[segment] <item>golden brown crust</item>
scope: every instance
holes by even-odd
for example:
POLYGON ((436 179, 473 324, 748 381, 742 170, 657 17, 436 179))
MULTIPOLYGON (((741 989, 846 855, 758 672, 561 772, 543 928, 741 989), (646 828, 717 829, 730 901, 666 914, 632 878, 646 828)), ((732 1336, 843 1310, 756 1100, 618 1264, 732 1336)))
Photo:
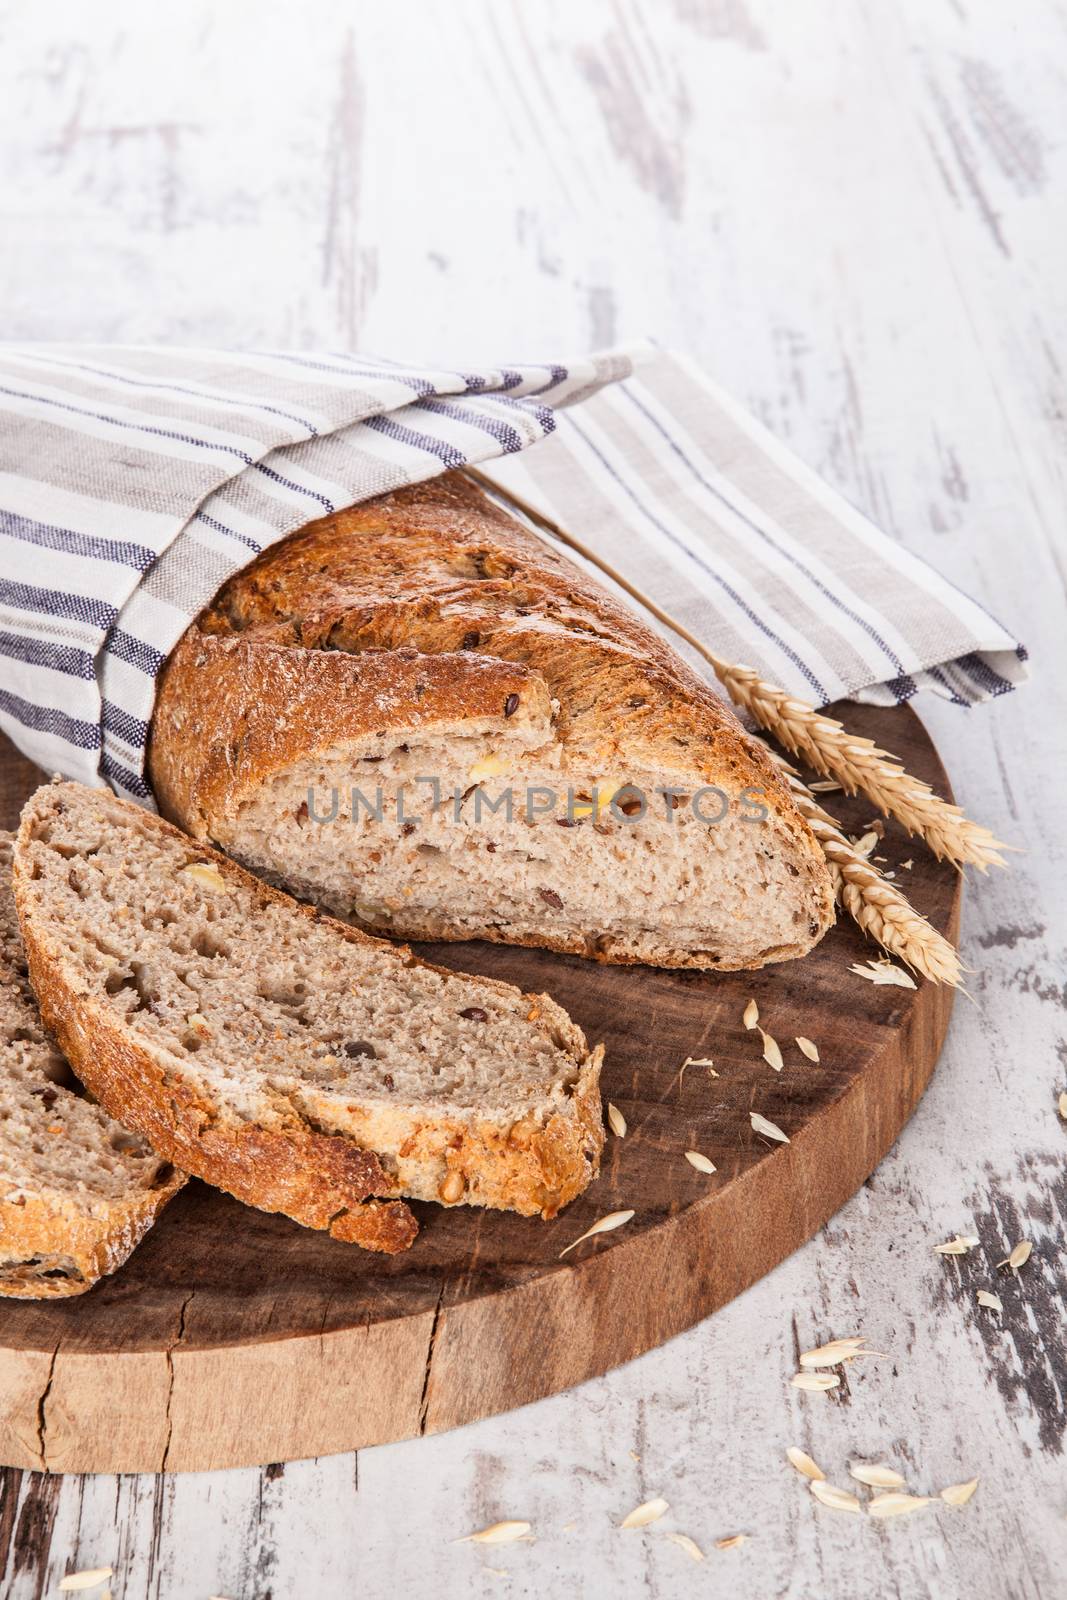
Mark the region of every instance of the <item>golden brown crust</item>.
POLYGON ((63 1298, 83 1294, 101 1278, 121 1266, 153 1224, 160 1211, 185 1184, 185 1174, 173 1171, 153 1188, 122 1199, 102 1202, 97 1211, 89 1212, 82 1205, 53 1203, 42 1197, 0 1204, 0 1297, 36 1299, 63 1298))
MULTIPOLYGON (((557 1110, 544 1117, 532 1114, 517 1121, 510 1115, 469 1119, 445 1114, 431 1118, 408 1115, 399 1110, 355 1112, 349 1119, 354 1134, 369 1147, 387 1147, 393 1152, 403 1192, 447 1205, 466 1204, 552 1218, 587 1186, 598 1170, 604 1137, 598 1083, 604 1047, 598 1046, 584 1062, 569 1098, 570 1115, 557 1110)), ((570 1024, 573 1047, 585 1049, 581 1034, 570 1024)), ((558 1010, 546 997, 537 997, 542 1005, 558 1010)))
MULTIPOLYGON (((14 889, 31 979, 43 1018, 82 1081, 106 1109, 146 1137, 154 1149, 187 1171, 261 1209, 280 1211, 297 1221, 370 1249, 394 1252, 410 1247, 418 1228, 410 1209, 395 1197, 401 1187, 374 1152, 344 1134, 318 1132, 287 1100, 279 1103, 280 1128, 223 1120, 190 1080, 134 1037, 123 1021, 80 982, 33 889, 37 843, 32 836, 45 806, 61 804, 65 789, 83 792, 78 785, 54 784, 37 791, 24 810, 14 856, 14 889)), ((552 1216, 595 1176, 603 1136, 597 1095, 600 1052, 587 1059, 583 1034, 547 996, 527 996, 531 1003, 550 1012, 582 1068, 575 1094, 576 1118, 555 1117, 508 1147, 510 1122, 486 1126, 480 1134, 445 1117, 426 1119, 421 1131, 421 1157, 435 1173, 445 1145, 462 1160, 491 1154, 497 1166, 480 1174, 476 1203, 552 1216)), ((140 822, 180 838, 187 853, 215 865, 224 876, 310 920, 323 920, 344 941, 383 948, 380 941, 269 888, 216 850, 194 844, 169 823, 128 806, 140 822)), ((457 975, 417 959, 406 947, 384 946, 399 964, 423 967, 456 981, 457 975)), ((482 978, 479 983, 512 992, 509 985, 482 978)))
POLYGON ((182 638, 166 666, 168 712, 154 725, 171 731, 153 741, 153 785, 162 811, 197 837, 210 836, 211 819, 233 808, 237 796, 306 753, 400 728, 411 730, 478 714, 499 720, 511 695, 519 695, 523 715, 508 720, 513 728, 532 718, 547 726, 550 710, 544 684, 522 665, 469 655, 427 656, 412 648, 361 655, 331 651, 296 649, 271 639, 198 635, 191 629, 182 638))
MULTIPOLYGON (((794 851, 810 887, 813 943, 833 920, 833 897, 822 853, 771 762, 717 695, 628 610, 503 511, 460 473, 452 473, 321 519, 279 543, 228 582, 179 644, 161 674, 149 752, 149 774, 162 811, 202 839, 235 817, 248 794, 293 762, 395 727, 411 729, 467 717, 492 729, 503 724, 508 696, 515 696, 507 726, 553 731, 571 758, 610 772, 621 759, 737 790, 757 785, 794 851)), ((555 940, 551 947, 587 954, 583 940, 555 940)), ((729 964, 681 953, 678 965, 729 964)))

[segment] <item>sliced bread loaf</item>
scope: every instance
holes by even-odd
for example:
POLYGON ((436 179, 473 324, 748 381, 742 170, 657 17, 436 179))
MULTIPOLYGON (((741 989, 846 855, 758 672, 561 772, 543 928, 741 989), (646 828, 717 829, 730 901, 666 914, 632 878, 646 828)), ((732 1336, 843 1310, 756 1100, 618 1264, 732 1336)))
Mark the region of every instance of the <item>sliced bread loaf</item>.
POLYGON ((598 1089, 600 1056, 556 1003, 501 983, 452 975, 292 901, 163 821, 102 791, 59 782, 39 790, 24 808, 15 854, 15 892, 33 982, 44 1017, 91 1092, 181 1167, 255 1205, 376 1250, 406 1249, 417 1229, 400 1196, 502 1208, 550 1217, 585 1187, 596 1172, 603 1138, 598 1089))
POLYGON ((80 1294, 123 1263, 185 1179, 174 1167, 83 1095, 69 1067, 44 1030, 30 987, 11 887, 11 834, 0 833, 0 1297, 51 1298, 80 1294))
POLYGON ((197 837, 212 841, 268 880, 368 928, 406 938, 491 940, 552 948, 606 961, 723 969, 750 967, 805 954, 833 920, 833 893, 822 852, 771 763, 716 694, 633 615, 456 473, 322 519, 283 541, 231 580, 179 644, 161 676, 150 749, 151 779, 162 811, 197 837))

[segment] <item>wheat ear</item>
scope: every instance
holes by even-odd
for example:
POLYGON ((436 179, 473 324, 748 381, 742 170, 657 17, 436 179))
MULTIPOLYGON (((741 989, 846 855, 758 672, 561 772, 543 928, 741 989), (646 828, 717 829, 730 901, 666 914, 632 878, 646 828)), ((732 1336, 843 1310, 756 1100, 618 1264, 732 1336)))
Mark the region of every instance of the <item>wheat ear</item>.
POLYGON ((1014 848, 1001 843, 987 828, 968 819, 959 807, 941 799, 925 782, 908 774, 895 758, 868 739, 849 734, 842 724, 762 679, 753 669, 725 661, 578 538, 510 490, 502 489, 478 469, 467 468, 470 477, 523 513, 526 517, 602 571, 652 615, 691 646, 708 662, 732 699, 780 743, 819 772, 836 780, 850 795, 862 790, 884 813, 893 815, 910 834, 921 836, 935 855, 959 865, 971 864, 984 871, 991 865, 1005 866, 1000 850, 1014 848))
POLYGON ((897 763, 898 758, 879 748, 872 740, 848 733, 841 723, 761 679, 753 669, 716 660, 711 663, 731 697, 782 745, 819 772, 837 781, 850 795, 862 790, 885 814, 894 816, 909 834, 921 836, 935 855, 959 865, 974 865, 984 872, 990 865, 1005 866, 1000 850, 1013 848, 998 841, 991 831, 967 818, 959 807, 938 797, 927 783, 910 775, 897 763))
POLYGON ((891 954, 933 982, 958 987, 962 971, 957 951, 867 859, 860 855, 788 764, 768 746, 764 746, 781 772, 796 805, 814 833, 829 866, 837 898, 859 927, 891 954))

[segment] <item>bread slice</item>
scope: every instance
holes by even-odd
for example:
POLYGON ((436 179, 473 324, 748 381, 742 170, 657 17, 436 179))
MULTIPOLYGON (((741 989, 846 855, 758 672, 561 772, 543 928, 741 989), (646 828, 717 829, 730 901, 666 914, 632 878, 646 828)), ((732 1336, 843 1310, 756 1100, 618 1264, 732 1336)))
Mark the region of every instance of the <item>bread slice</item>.
POLYGON ((82 1094, 69 1066, 44 1031, 29 983, 11 887, 11 834, 0 833, 0 1266, 0 1297, 55 1298, 80 1294, 124 1262, 185 1179, 171 1165, 82 1094))
POLYGON ((552 1216, 594 1177, 603 1140, 598 1089, 601 1050, 589 1053, 582 1033, 555 1002, 496 982, 453 975, 290 900, 150 813, 96 789, 59 782, 38 790, 24 808, 15 854, 15 892, 33 983, 45 1018, 88 1089, 182 1168, 257 1206, 376 1250, 397 1251, 411 1244, 417 1224, 399 1195, 552 1216))
POLYGON ((773 766, 718 696, 635 617, 458 474, 451 474, 318 521, 273 548, 229 582, 179 644, 162 674, 150 745, 150 776, 162 811, 197 837, 210 840, 268 880, 376 932, 431 940, 479 938, 571 952, 602 960, 694 968, 746 968, 805 954, 833 921, 833 893, 824 857, 773 766))

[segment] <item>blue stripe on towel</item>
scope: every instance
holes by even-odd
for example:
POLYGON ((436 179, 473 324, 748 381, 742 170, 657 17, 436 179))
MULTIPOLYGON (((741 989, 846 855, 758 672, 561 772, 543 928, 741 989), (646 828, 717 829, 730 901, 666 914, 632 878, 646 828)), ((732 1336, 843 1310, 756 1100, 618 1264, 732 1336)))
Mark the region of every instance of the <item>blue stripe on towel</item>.
POLYGON ((0 654, 10 659, 19 660, 29 665, 42 667, 91 682, 95 676, 94 656, 88 652, 73 646, 58 645, 25 635, 0 632, 0 654))
POLYGON ((378 416, 364 419, 363 426, 381 433, 397 442, 422 450, 436 457, 449 469, 467 464, 467 457, 455 446, 397 423, 392 416, 378 416))
POLYGON ((72 717, 59 709, 40 705, 0 688, 0 709, 27 728, 54 735, 83 750, 98 749, 102 740, 99 725, 72 717))
POLYGON ((0 603, 23 611, 70 619, 89 624, 102 631, 111 626, 118 614, 116 607, 104 601, 62 591, 0 579, 0 603))
POLYGON ((570 425, 610 477, 624 492, 645 519, 720 587, 753 625, 783 652, 811 686, 820 704, 826 703, 830 698, 823 686, 799 654, 773 631, 758 614, 692 547, 672 532, 641 500, 630 483, 621 477, 592 442, 572 414, 570 425))
POLYGON ((0 507, 0 535, 32 544, 40 548, 89 559, 113 562, 143 572, 156 561, 156 552, 146 546, 127 541, 112 540, 41 522, 0 507))

